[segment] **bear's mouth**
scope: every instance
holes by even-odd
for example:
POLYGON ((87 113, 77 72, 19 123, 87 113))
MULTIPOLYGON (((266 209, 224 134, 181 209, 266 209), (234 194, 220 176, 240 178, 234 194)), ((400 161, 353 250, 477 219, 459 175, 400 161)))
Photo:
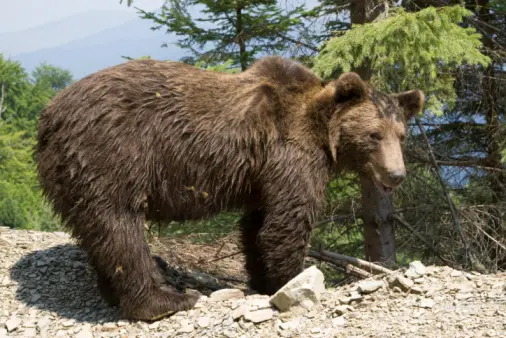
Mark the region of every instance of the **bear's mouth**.
POLYGON ((388 195, 392 194, 393 190, 393 188, 387 186, 381 183, 379 184, 382 186, 380 186, 384 192, 388 195))
POLYGON ((374 178, 374 182, 378 188, 384 192, 385 194, 389 195, 393 193, 394 188, 383 183, 378 179, 376 178, 374 178))

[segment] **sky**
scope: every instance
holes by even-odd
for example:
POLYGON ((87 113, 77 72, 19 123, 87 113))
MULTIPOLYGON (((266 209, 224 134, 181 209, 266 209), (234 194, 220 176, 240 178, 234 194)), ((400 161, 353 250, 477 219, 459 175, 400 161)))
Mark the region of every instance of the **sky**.
MULTIPOLYGON (((0 33, 12 32, 22 30, 64 18, 79 13, 96 10, 114 10, 136 12, 135 8, 129 7, 124 3, 120 5, 118 0, 0 0, 0 33)), ((152 10, 160 7, 165 2, 162 0, 134 0, 134 6, 144 9, 152 10)))

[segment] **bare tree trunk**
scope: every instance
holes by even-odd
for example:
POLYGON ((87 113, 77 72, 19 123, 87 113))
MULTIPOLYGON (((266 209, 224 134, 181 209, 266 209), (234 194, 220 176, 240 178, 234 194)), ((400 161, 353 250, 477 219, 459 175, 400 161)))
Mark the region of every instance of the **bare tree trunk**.
MULTIPOLYGON (((363 211, 362 217, 364 224, 365 255, 367 260, 374 262, 379 262, 386 265, 391 265, 395 263, 396 259, 396 254, 394 224, 394 220, 389 215, 393 212, 392 195, 387 195, 374 184, 374 182, 366 178, 361 178, 361 187, 363 211)), ((388 5, 388 1, 372 0, 358 1, 360 0, 353 0, 350 5, 351 20, 352 24, 362 24, 373 21, 388 5)), ((354 70, 365 80, 369 80, 372 74, 372 70, 369 63, 367 62, 354 70)))
MULTIPOLYGON (((500 129, 498 94, 500 93, 497 83, 497 78, 495 74, 496 65, 494 61, 485 69, 483 96, 483 100, 485 111, 487 143, 487 164, 491 166, 500 168, 502 167, 501 158, 500 129)), ((499 171, 496 175, 493 175, 490 184, 495 194, 494 198, 496 202, 506 200, 506 177, 503 171, 499 171)), ((490 38, 494 35, 494 31, 488 26, 483 26, 481 29, 484 34, 482 39, 483 43, 486 48, 485 54, 493 58, 492 52, 495 48, 495 42, 490 38)), ((481 21, 488 24, 491 19, 489 11, 489 0, 478 0, 475 5, 480 6, 476 10, 481 21)))
POLYGON ((6 107, 3 106, 4 101, 5 97, 5 87, 2 83, 2 85, 0 89, 0 121, 2 118, 2 113, 6 111, 6 107))
POLYGON ((247 67, 247 60, 246 47, 243 35, 244 33, 243 28, 242 13, 242 9, 239 5, 236 9, 236 34, 237 43, 239 44, 241 71, 245 71, 247 67))

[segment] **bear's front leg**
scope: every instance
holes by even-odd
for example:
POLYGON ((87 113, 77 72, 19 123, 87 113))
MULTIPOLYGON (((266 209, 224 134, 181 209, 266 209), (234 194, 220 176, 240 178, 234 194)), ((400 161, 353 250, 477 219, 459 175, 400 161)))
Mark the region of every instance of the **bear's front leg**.
POLYGON ((251 288, 262 294, 271 295, 302 271, 312 229, 318 211, 324 199, 325 182, 325 176, 313 172, 300 170, 307 175, 294 175, 293 171, 284 179, 265 185, 264 195, 262 197, 263 205, 256 210, 246 213, 241 221, 244 249, 246 257, 246 267, 250 278, 249 282, 251 288))
POLYGON ((282 210, 272 211, 266 214, 264 223, 258 234, 256 242, 264 270, 264 275, 251 275, 252 286, 256 286, 260 293, 269 295, 273 294, 303 270, 306 255, 312 228, 313 215, 302 207, 298 208, 283 211, 282 210))

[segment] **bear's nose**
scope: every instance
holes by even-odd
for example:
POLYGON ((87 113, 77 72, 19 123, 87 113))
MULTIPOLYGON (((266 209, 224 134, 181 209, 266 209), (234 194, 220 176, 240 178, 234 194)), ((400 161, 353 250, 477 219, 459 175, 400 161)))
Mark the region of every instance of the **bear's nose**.
POLYGON ((397 185, 401 183, 405 178, 406 176, 406 172, 403 170, 397 170, 393 171, 390 171, 389 174, 389 178, 392 182, 393 183, 397 185))

